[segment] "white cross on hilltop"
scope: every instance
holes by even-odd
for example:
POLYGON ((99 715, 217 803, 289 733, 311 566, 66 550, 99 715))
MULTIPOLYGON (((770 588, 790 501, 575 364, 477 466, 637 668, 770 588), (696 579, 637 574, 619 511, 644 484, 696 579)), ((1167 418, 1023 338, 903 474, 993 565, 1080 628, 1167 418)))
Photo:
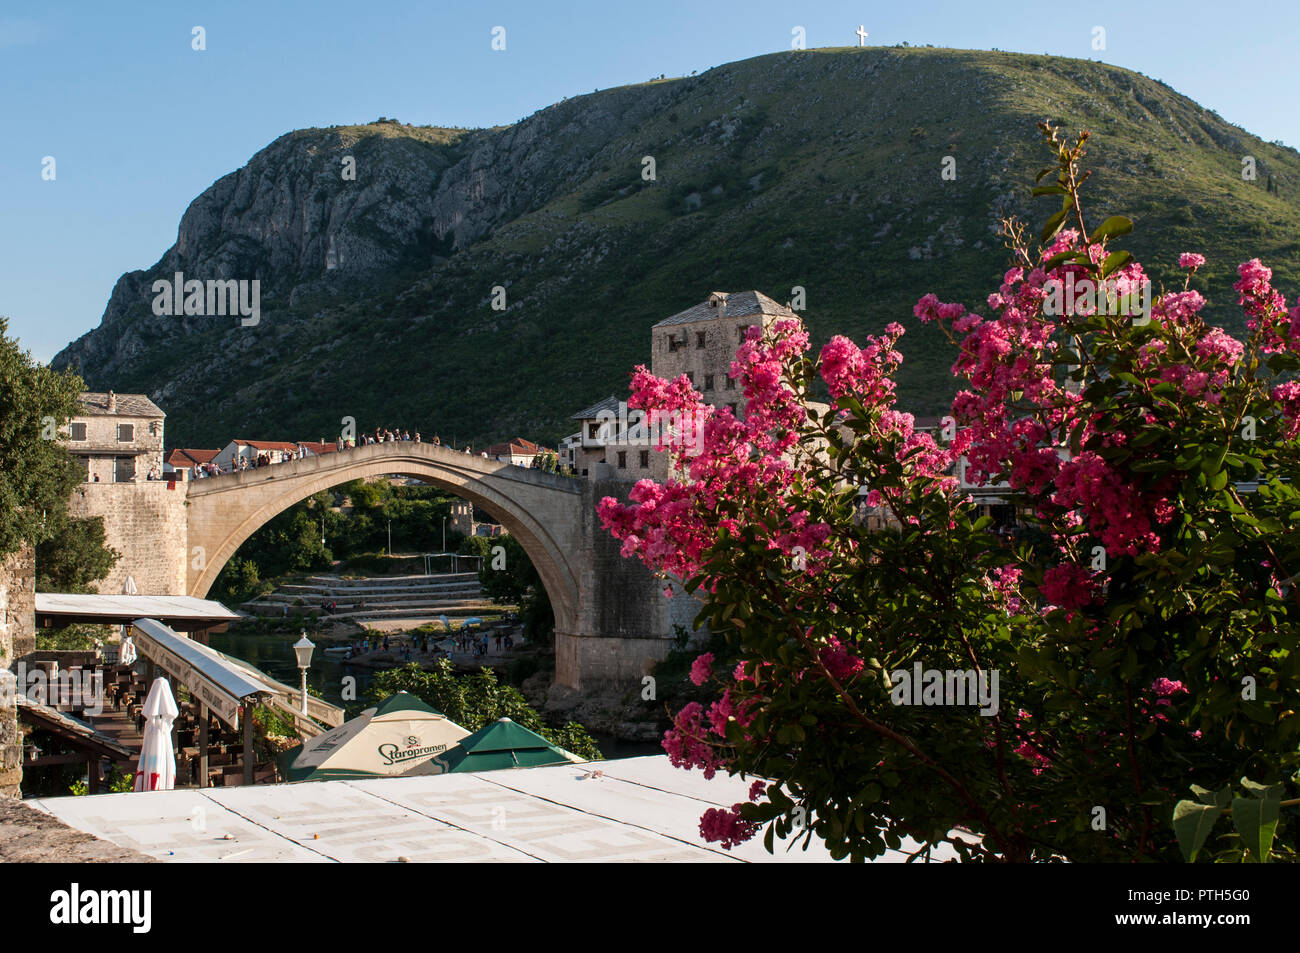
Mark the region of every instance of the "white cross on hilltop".
POLYGON ((860 25, 856 33, 859 38, 859 46, 865 46, 865 40, 869 34, 865 30, 864 25, 860 25))

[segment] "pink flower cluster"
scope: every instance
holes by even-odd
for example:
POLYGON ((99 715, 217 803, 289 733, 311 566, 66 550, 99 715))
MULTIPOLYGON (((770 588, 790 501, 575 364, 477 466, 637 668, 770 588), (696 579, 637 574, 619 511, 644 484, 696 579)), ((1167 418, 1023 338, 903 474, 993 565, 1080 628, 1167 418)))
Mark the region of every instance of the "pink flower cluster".
POLYGON ((1063 508, 1080 512, 1093 534, 1097 536, 1111 556, 1124 554, 1135 555, 1144 549, 1153 551, 1159 548, 1160 540, 1153 528, 1153 522, 1167 522, 1173 512, 1159 505, 1164 498, 1151 499, 1145 496, 1127 475, 1118 471, 1096 454, 1089 451, 1080 454, 1062 465, 1056 477, 1056 490, 1051 497, 1051 502, 1063 508))
POLYGON ((1015 722, 1015 730, 1021 740, 1013 752, 1033 764, 1032 773, 1036 775, 1041 775, 1045 769, 1051 766, 1052 762, 1042 749, 1042 740, 1037 732, 1032 731, 1026 727, 1031 718, 1028 712, 1019 710, 1015 722))
POLYGON ((833 678, 843 685, 861 672, 864 666, 864 661, 852 652, 836 636, 830 636, 827 644, 819 649, 819 659, 833 678))
POLYGON ((1019 587, 1023 571, 1013 565, 999 567, 994 570, 989 581, 990 587, 1001 597, 1010 613, 1018 613, 1023 606, 1023 602, 1019 587))
POLYGON ((701 818, 699 828, 702 838, 708 842, 719 842, 723 848, 729 850, 734 846, 751 839, 757 831, 758 827, 756 823, 745 820, 739 813, 741 805, 736 803, 731 809, 712 808, 706 811, 701 818))
POLYGON ((1266 354, 1289 350, 1300 354, 1300 303, 1288 313, 1283 295, 1271 286, 1272 270, 1255 258, 1238 267, 1239 280, 1232 286, 1239 294, 1239 301, 1247 317, 1246 324, 1250 331, 1259 333, 1263 338, 1262 349, 1266 354))
POLYGON ((1295 438, 1300 432, 1300 382, 1290 381, 1274 387, 1271 392, 1272 398, 1281 406, 1283 418, 1286 425, 1286 437, 1295 438))
POLYGON ((1082 608, 1093 601, 1095 584, 1090 574, 1078 566, 1067 564, 1062 564, 1046 570, 1041 588, 1042 595, 1052 604, 1071 611, 1082 608))
POLYGON ((689 678, 692 683, 697 686, 701 686, 712 676, 712 666, 715 660, 713 653, 706 653, 696 658, 691 667, 689 678))

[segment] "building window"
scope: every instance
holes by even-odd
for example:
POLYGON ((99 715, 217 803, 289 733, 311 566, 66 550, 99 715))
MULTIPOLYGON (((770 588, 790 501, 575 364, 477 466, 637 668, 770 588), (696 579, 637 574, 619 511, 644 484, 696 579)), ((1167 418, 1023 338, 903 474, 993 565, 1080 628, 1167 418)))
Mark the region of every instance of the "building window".
POLYGON ((598 439, 599 423, 590 423, 588 427, 588 433, 589 439, 598 439))
POLYGON ((726 375, 724 379, 724 388, 727 390, 735 390, 735 381, 730 375, 726 375))
POLYGON ((642 450, 639 454, 639 464, 642 469, 647 469, 649 466, 649 451, 642 450))
POLYGON ((627 455, 626 451, 620 451, 617 455, 619 469, 626 469, 626 461, 627 455))
POLYGON ((117 428, 117 438, 118 442, 132 442, 134 439, 134 424, 119 424, 117 428))
POLYGON ((737 403, 728 403, 727 406, 732 411, 733 415, 737 415, 738 407, 737 403))
POLYGON ((693 371, 686 371, 685 375, 692 386, 693 386, 695 382, 694 373, 693 371))
POLYGON ((85 441, 87 438, 87 426, 85 422, 72 422, 70 428, 70 439, 73 441, 85 441))
POLYGON ((741 326, 737 328, 738 340, 740 343, 744 343, 747 331, 750 326, 741 326))
POLYGON ((702 331, 696 332, 696 349, 704 349, 706 345, 706 332, 702 331))
POLYGON ((114 482, 120 483, 127 482, 134 482, 135 478, 135 458, 131 456, 120 456, 114 458, 114 482))
POLYGON ((84 482, 91 482, 91 458, 88 456, 83 456, 78 458, 81 462, 84 468, 84 482))
POLYGON ((714 376, 710 374, 705 374, 704 390, 714 390, 714 376))
POLYGON ((674 352, 684 343, 674 334, 670 334, 668 337, 668 348, 670 352, 674 352))

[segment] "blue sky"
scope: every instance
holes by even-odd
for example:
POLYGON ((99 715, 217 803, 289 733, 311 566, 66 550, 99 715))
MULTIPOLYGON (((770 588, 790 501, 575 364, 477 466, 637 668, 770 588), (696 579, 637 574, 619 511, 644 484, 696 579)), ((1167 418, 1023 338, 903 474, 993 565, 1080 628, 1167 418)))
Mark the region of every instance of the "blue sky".
POLYGON ((804 26, 809 47, 856 45, 858 24, 866 25, 868 46, 900 43, 1097 58, 1153 76, 1258 136, 1300 148, 1300 55, 1300 4, 1287 0, 1238 6, 1207 0, 1073 4, 1001 2, 819 3, 719 0, 707 2, 353 2, 91 2, 18 5, 6 0, 0 11, 0 313, 11 317, 11 332, 40 360, 49 360, 65 343, 97 325, 115 281, 124 272, 151 266, 175 240, 180 217, 192 199, 282 133, 297 128, 370 121, 384 115, 417 125, 480 126, 511 123, 566 96, 698 70, 790 47, 793 27, 804 26), (491 30, 506 27, 506 51, 491 50, 491 30), (206 51, 191 49, 192 27, 206 29, 206 51), (1094 26, 1105 28, 1106 50, 1092 50, 1094 26), (42 180, 42 160, 55 157, 56 179, 42 180))

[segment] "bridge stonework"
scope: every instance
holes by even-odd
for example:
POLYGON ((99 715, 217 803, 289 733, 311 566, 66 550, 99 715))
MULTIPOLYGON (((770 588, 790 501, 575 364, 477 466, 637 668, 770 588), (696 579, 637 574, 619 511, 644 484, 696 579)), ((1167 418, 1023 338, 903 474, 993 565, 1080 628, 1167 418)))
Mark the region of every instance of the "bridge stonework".
MULTIPOLYGON (((618 543, 598 525, 594 504, 605 495, 624 497, 632 485, 626 481, 581 481, 421 443, 403 442, 371 445, 187 483, 184 540, 186 574, 184 593, 205 597, 221 569, 247 538, 275 515, 308 496, 355 479, 392 474, 414 477, 454 494, 484 510, 516 537, 537 569, 554 608, 556 624, 556 681, 563 686, 585 691, 609 687, 632 687, 672 646, 673 622, 690 620, 685 601, 664 598, 663 585, 642 564, 621 558, 618 543)), ((169 526, 169 553, 182 536, 169 526)))

